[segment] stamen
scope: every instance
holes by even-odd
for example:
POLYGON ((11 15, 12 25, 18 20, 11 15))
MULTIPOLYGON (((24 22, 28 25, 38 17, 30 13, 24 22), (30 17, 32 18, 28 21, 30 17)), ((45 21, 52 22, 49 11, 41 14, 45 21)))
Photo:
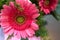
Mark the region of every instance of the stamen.
POLYGON ((44 4, 47 5, 49 5, 50 0, 46 0, 44 4))
POLYGON ((25 19, 23 16, 18 16, 16 19, 17 22, 19 23, 23 23, 25 19))

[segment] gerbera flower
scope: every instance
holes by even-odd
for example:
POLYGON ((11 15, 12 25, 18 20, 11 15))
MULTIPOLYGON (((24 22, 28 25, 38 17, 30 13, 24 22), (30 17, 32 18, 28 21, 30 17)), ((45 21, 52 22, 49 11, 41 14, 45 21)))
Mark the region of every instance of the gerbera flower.
POLYGON ((47 14, 50 13, 52 11, 56 8, 58 1, 59 0, 39 0, 39 4, 41 11, 44 11, 46 15, 47 14))
MULTIPOLYGON (((39 29, 38 25, 36 23, 36 18, 40 15, 38 13, 39 11, 36 7, 34 3, 33 5, 30 1, 24 0, 16 0, 16 4, 20 6, 13 5, 15 4, 12 2, 9 3, 9 6, 5 5, 3 5, 3 10, 2 8, 1 12, 0 16, 1 15, 0 21, 2 22, 0 23, 2 27, 5 34, 9 35, 14 34, 13 36, 17 36, 19 39, 20 37, 24 38, 33 36, 35 33, 35 31, 39 29)), ((7 35, 6 37, 8 37, 7 35)))

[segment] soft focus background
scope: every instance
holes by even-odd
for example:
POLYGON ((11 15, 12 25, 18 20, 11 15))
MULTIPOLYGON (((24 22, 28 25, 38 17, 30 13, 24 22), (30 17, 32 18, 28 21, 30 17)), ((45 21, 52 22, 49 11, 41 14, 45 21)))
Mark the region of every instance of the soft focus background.
POLYGON ((51 16, 46 16, 46 20, 48 21, 48 25, 47 23, 46 27, 49 33, 49 35, 51 38, 51 40, 60 40, 60 21, 55 21, 57 20, 52 17, 54 16, 49 15, 51 16))

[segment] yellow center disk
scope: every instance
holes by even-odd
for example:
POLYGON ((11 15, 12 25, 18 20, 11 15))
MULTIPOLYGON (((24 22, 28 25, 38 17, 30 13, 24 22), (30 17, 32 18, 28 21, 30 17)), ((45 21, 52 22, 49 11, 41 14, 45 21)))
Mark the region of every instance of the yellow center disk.
POLYGON ((46 0, 44 4, 47 5, 49 5, 50 0, 46 0))
POLYGON ((23 16, 18 16, 16 19, 17 22, 19 23, 23 23, 25 19, 24 18, 23 16))

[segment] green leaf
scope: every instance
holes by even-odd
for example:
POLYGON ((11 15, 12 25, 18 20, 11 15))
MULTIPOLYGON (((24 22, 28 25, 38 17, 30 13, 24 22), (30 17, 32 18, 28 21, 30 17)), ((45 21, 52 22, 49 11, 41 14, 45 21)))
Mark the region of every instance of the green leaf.
POLYGON ((37 24, 40 26, 44 26, 48 23, 46 22, 48 21, 42 20, 41 19, 37 21, 37 24))
POLYGON ((40 12, 40 16, 36 19, 38 20, 37 23, 39 26, 45 26, 47 23, 46 19, 45 21, 44 18, 44 13, 42 12, 40 12))
POLYGON ((55 11, 56 11, 56 14, 59 20, 60 20, 60 4, 58 4, 58 5, 55 11))
POLYGON ((36 4, 38 7, 39 3, 38 5, 38 0, 30 0, 31 2, 36 4))
POLYGON ((24 39, 25 38, 21 38, 21 40, 28 40, 28 38, 24 39))
POLYGON ((60 14, 59 14, 55 11, 53 12, 51 12, 51 13, 56 20, 60 20, 60 14))
POLYGON ((34 35, 39 36, 43 37, 48 35, 47 31, 45 27, 39 27, 41 28, 37 31, 35 32, 37 33, 34 35))
POLYGON ((59 3, 55 11, 51 12, 51 13, 54 17, 56 20, 60 20, 60 5, 59 3))
POLYGON ((42 26, 41 28, 40 26, 40 36, 42 36, 43 37, 48 35, 46 28, 42 26))
POLYGON ((8 0, 4 3, 8 5, 9 5, 9 3, 10 1, 14 2, 15 0, 8 0))
POLYGON ((40 36, 40 30, 37 30, 35 33, 35 34, 37 37, 40 36))
POLYGON ((52 39, 48 36, 46 36, 41 39, 45 40, 50 40, 52 39))
POLYGON ((3 5, 6 4, 8 5, 10 1, 15 1, 13 0, 0 0, 0 10, 1 10, 3 5))
POLYGON ((6 3, 4 2, 7 0, 0 0, 0 9, 2 9, 2 5, 6 3))
POLYGON ((35 32, 37 33, 34 35, 39 36, 43 37, 48 35, 47 32, 46 28, 44 27, 47 23, 44 19, 44 13, 42 12, 40 12, 40 16, 36 19, 38 20, 37 23, 39 26, 39 30, 35 32))

